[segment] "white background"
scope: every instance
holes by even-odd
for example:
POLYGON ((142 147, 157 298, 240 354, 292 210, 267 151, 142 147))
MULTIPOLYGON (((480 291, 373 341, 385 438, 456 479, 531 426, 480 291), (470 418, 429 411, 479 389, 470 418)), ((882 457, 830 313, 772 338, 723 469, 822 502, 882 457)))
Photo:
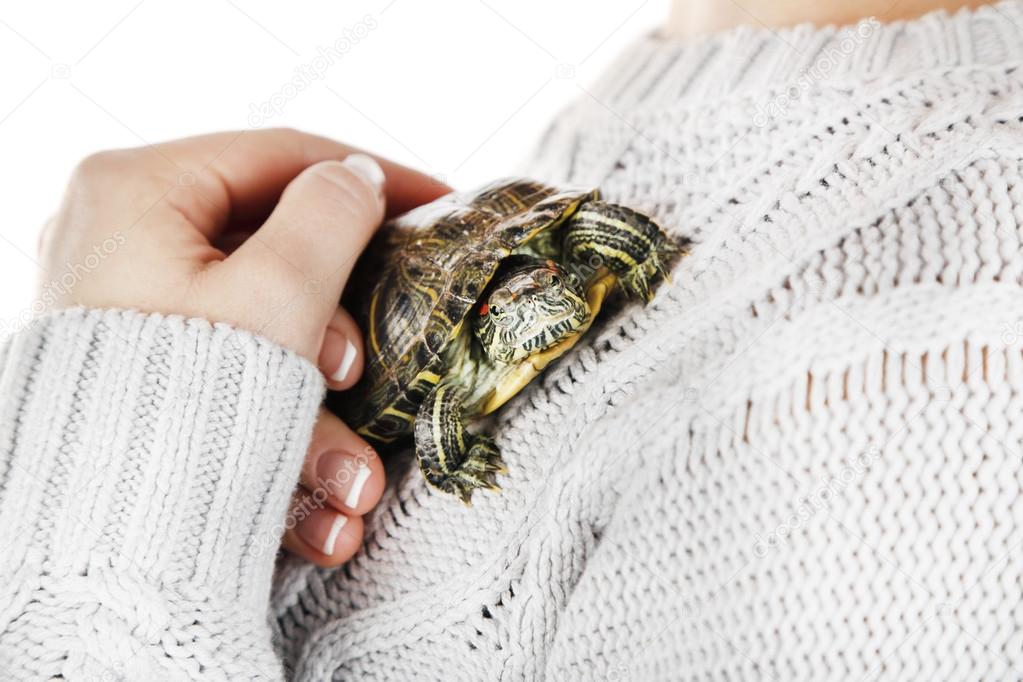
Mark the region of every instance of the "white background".
POLYGON ((216 130, 290 125, 355 144, 436 175, 459 188, 513 172, 558 110, 577 96, 627 44, 661 24, 667 12, 667 0, 620 0, 613 2, 518 0, 453 0, 438 2, 411 0, 296 2, 231 0, 116 0, 100 2, 6 3, 0 7, 0 62, 3 66, 0 94, 0 194, 3 210, 0 225, 0 322, 12 324, 30 308, 40 272, 34 258, 39 229, 56 208, 69 173, 78 159, 98 149, 134 146, 216 130), (328 66, 319 48, 335 47, 348 48, 328 66), (276 107, 270 115, 258 105, 271 100, 276 107), (291 85, 297 78, 311 84, 298 91, 291 85))

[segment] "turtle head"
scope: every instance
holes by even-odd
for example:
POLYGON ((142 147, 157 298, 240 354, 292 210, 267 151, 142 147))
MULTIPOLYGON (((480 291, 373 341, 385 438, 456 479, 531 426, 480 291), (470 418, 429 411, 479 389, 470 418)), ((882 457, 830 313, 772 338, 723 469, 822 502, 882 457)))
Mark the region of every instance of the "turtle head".
POLYGON ((567 273, 555 261, 515 254, 504 261, 479 302, 473 316, 474 331, 488 357, 496 362, 511 363, 519 361, 553 346, 572 334, 584 324, 590 314, 584 295, 579 291, 567 273))

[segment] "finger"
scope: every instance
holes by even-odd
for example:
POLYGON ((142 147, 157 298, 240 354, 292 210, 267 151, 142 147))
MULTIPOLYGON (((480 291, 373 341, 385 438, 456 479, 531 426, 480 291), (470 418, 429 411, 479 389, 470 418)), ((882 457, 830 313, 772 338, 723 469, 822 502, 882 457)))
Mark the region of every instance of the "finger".
MULTIPOLYGON (((168 202, 210 239, 219 234, 228 223, 256 227, 269 215, 287 185, 309 166, 327 160, 339 160, 362 150, 324 137, 289 129, 267 129, 254 131, 230 131, 166 142, 154 146, 155 154, 146 154, 146 159, 164 159, 163 166, 170 181, 177 185, 167 197, 168 202)), ((388 201, 394 211, 403 212, 419 204, 428 202, 450 191, 449 187, 430 176, 382 158, 374 157, 387 177, 388 201)))
POLYGON ((322 409, 301 473, 301 483, 314 498, 324 501, 325 505, 350 515, 361 515, 366 513, 378 503, 385 486, 385 476, 383 464, 375 451, 336 416, 322 409))
POLYGON ((392 217, 406 212, 416 207, 430 202, 453 191, 451 187, 434 176, 424 174, 370 154, 377 161, 385 171, 386 181, 387 218, 392 217))
POLYGON ((328 386, 331 390, 342 390, 352 387, 362 375, 364 353, 362 335, 353 318, 343 308, 338 307, 327 327, 320 351, 318 364, 326 379, 328 386))
MULTIPOLYGON (((290 183, 266 223, 227 260, 227 265, 252 273, 279 266, 281 261, 287 263, 305 279, 314 281, 326 299, 337 301, 353 265, 372 234, 382 221, 384 211, 383 170, 369 157, 357 153, 339 161, 325 161, 309 167, 290 183)), ((324 321, 334 312, 332 306, 324 321)))
POLYGON ((319 505, 309 493, 300 489, 293 497, 289 518, 294 519, 294 524, 285 531, 283 543, 285 548, 311 562, 323 567, 330 567, 339 565, 350 559, 358 550, 362 542, 364 527, 362 519, 357 516, 348 516, 328 507, 319 505))

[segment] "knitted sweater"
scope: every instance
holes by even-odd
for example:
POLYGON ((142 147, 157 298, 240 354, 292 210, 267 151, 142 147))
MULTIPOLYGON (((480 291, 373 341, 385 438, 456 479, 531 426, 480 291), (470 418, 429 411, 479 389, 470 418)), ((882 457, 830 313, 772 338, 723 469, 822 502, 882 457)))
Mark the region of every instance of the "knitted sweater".
POLYGON ((365 547, 346 567, 326 571, 290 558, 280 562, 266 615, 273 542, 306 445, 322 386, 312 366, 251 335, 196 321, 128 313, 72 311, 44 318, 5 347, 0 382, 0 671, 12 678, 133 679, 504 679, 1015 679, 1023 671, 1023 300, 1023 3, 1009 2, 968 13, 850 29, 737 30, 697 42, 642 40, 553 124, 529 173, 551 181, 600 186, 609 198, 651 213, 668 229, 698 241, 649 306, 621 302, 566 356, 506 406, 490 425, 509 467, 501 494, 479 494, 470 509, 428 489, 406 456, 389 460, 390 489, 367 521, 365 547))

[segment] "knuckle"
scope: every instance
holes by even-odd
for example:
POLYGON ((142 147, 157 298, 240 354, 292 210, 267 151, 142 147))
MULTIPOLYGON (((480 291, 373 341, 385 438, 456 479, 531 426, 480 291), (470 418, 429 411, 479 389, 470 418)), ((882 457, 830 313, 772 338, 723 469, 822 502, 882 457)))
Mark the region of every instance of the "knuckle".
POLYGON ((106 178, 113 174, 123 172, 129 153, 122 150, 105 150, 90 154, 78 162, 72 174, 73 181, 86 182, 99 178, 106 178))
POLYGON ((71 175, 69 184, 80 189, 90 191, 109 191, 111 183, 121 181, 127 178, 137 179, 140 174, 136 161, 138 157, 129 150, 110 150, 92 153, 81 160, 75 167, 71 175))
POLYGON ((307 152, 307 141, 308 135, 296 128, 284 126, 278 126, 261 131, 260 134, 265 135, 264 142, 268 144, 301 156, 307 152))
POLYGON ((283 139, 288 139, 297 137, 304 134, 296 128, 288 126, 278 126, 267 129, 267 134, 283 139))

